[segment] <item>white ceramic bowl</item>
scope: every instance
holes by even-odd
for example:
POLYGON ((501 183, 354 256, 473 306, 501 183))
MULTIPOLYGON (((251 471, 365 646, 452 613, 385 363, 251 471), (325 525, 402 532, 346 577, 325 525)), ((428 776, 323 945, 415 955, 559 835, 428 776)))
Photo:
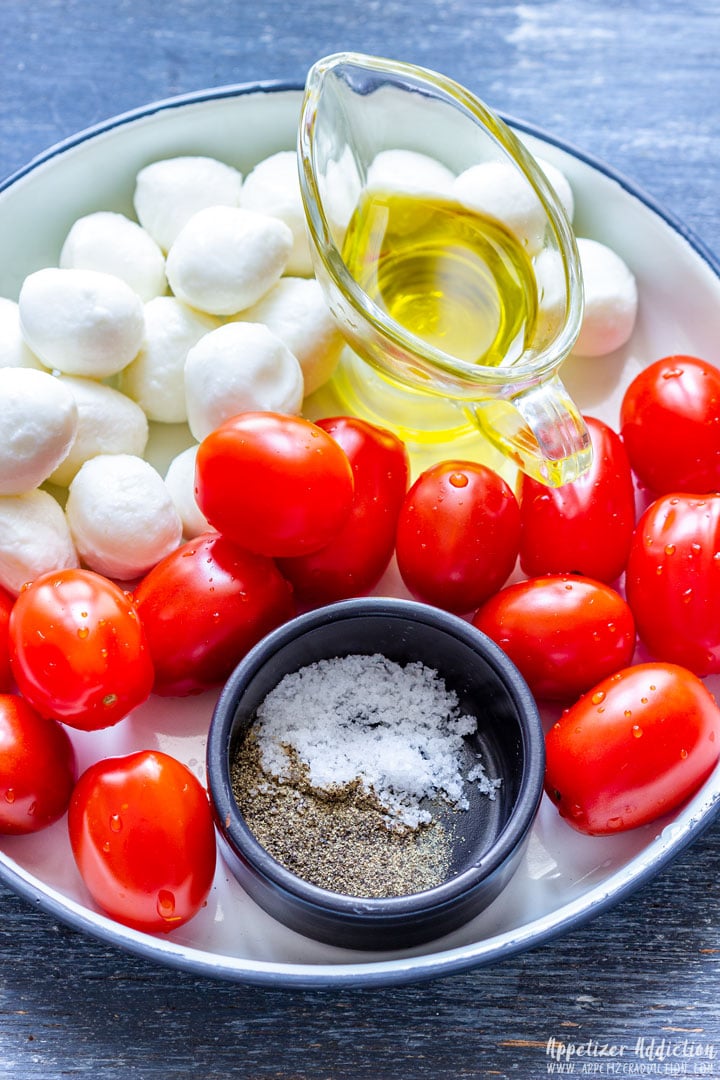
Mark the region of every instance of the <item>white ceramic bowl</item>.
MULTIPOLYGON (((358 953, 312 941, 279 924, 251 901, 221 861, 207 907, 187 925, 163 937, 141 934, 115 923, 95 909, 74 867, 63 821, 32 837, 0 837, 0 878, 24 896, 77 928, 156 961, 201 974, 276 986, 370 986, 429 978, 495 962, 565 931, 629 894, 661 868, 708 823, 720 804, 719 770, 681 811, 658 823, 616 837, 590 838, 573 832, 544 798, 520 867, 500 897, 467 925, 432 943, 394 953, 358 953)), ((0 294, 16 298, 23 278, 31 271, 57 262, 61 243, 76 217, 105 208, 131 214, 134 177, 142 166, 160 157, 186 153, 214 155, 244 170, 273 152, 294 147, 301 95, 299 88, 263 84, 212 90, 159 103, 108 121, 49 150, 0 186, 0 294)), ((690 351, 720 365, 717 312, 720 307, 720 265, 682 225, 608 169, 537 131, 515 124, 532 151, 561 167, 572 183, 576 199, 575 232, 607 243, 623 257, 637 276, 640 293, 639 319, 632 340, 620 353, 598 360, 568 360, 563 375, 583 410, 616 424, 623 389, 642 366, 667 353, 690 351)), ((73 735, 81 767, 103 756, 154 746, 176 755, 202 777, 206 736, 216 694, 189 699, 153 699, 109 732, 73 735)), ((165 459, 191 441, 185 426, 154 430, 151 453, 165 459)), ((391 572, 377 591, 404 595, 391 572)))

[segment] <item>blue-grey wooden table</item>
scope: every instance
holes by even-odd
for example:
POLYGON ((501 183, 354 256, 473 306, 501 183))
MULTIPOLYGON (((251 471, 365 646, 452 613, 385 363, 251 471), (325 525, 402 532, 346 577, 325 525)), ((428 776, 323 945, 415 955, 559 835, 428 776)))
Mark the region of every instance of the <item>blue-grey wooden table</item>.
MULTIPOLYGON (((532 1078, 550 1075, 549 1039, 571 1041, 590 1049, 574 1061, 575 1075, 720 1076, 720 821, 716 823, 665 871, 628 900, 571 934, 499 965, 426 984, 372 991, 288 992, 199 979, 137 959, 64 927, 0 887, 0 1075, 20 1080, 98 1075, 107 1080, 183 1077, 315 1080, 454 1077, 532 1078), (634 1045, 641 1038, 656 1054, 616 1060, 601 1053, 602 1046, 634 1045), (699 1057, 681 1050, 703 1045, 699 1057)), ((200 88, 260 79, 301 80, 315 57, 347 48, 414 61, 447 72, 505 113, 533 122, 614 165, 678 215, 720 254, 720 4, 715 0, 547 0, 507 3, 488 0, 43 0, 0 0, 0 175, 4 176, 53 143, 77 130, 152 100, 200 88)))

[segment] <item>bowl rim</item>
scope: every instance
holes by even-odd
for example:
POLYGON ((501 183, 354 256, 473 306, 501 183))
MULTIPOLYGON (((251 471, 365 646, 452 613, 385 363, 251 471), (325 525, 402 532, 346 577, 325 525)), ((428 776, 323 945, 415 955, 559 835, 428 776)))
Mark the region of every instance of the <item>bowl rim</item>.
POLYGON ((262 639, 237 665, 220 694, 209 728, 206 756, 208 790, 220 833, 236 855, 259 875, 296 902, 310 905, 341 917, 361 914, 368 921, 426 913, 460 901, 493 875, 521 845, 533 824, 543 791, 545 753, 543 729, 537 704, 517 667, 492 639, 460 617, 420 602, 391 597, 359 597, 333 603, 295 617, 262 639), (318 628, 371 617, 420 623, 474 650, 491 668, 507 692, 515 710, 522 743, 523 763, 517 794, 510 815, 492 842, 472 866, 427 890, 402 896, 383 898, 362 898, 329 891, 302 879, 273 858, 254 836, 235 801, 230 780, 230 759, 234 726, 239 700, 245 687, 279 650, 318 628))

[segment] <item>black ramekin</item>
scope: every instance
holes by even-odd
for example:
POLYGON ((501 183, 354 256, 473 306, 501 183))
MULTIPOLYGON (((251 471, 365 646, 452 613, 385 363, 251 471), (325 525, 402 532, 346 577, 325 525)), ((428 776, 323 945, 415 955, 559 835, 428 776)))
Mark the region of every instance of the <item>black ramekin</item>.
POLYGON ((544 767, 543 731, 535 701, 515 666, 493 641, 462 619, 421 603, 389 598, 360 598, 333 604, 295 618, 263 639, 237 666, 221 694, 210 725, 207 750, 208 784, 224 859, 247 892, 265 910, 293 930, 326 943, 363 950, 403 949, 442 936, 470 920, 498 896, 518 865, 542 795, 544 767), (462 835, 454 844, 450 876, 439 886, 409 895, 375 900, 334 893, 304 881, 276 861, 258 842, 244 820, 231 789, 231 764, 235 748, 263 699, 286 675, 321 659, 376 652, 400 664, 416 660, 435 670, 458 695, 461 710, 477 717, 477 732, 468 737, 472 747, 480 752, 487 774, 502 779, 494 799, 477 794, 464 813, 462 835))

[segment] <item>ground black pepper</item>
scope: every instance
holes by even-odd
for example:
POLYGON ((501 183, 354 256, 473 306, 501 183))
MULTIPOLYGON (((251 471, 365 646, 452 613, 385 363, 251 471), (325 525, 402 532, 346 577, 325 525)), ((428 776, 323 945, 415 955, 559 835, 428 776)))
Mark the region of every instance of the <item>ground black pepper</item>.
POLYGON ((251 728, 239 745, 232 767, 233 793, 246 822, 260 843, 277 861, 304 880, 331 891, 366 898, 386 898, 419 892, 440 885, 449 875, 452 850, 452 828, 437 820, 415 828, 390 828, 384 811, 354 785, 321 793, 309 786, 306 767, 289 753, 292 763, 290 779, 280 780, 263 772, 257 740, 251 728))

